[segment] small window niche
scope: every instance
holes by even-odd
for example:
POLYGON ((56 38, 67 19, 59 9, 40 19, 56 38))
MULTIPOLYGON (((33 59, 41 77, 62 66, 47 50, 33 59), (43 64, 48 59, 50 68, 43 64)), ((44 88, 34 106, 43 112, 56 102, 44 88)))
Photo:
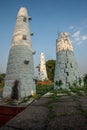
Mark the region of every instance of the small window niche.
POLYGON ((65 62, 65 68, 67 68, 67 64, 65 62))
POLYGON ((27 22, 27 18, 25 16, 23 19, 24 22, 27 22))
POLYGON ((28 65, 29 64, 29 60, 24 60, 24 64, 28 65))
POLYGON ((26 40, 27 39, 26 35, 23 35, 23 40, 26 40))
POLYGON ((66 72, 67 76, 69 76, 69 72, 66 72))
POLYGON ((73 68, 72 63, 70 63, 71 68, 73 68))

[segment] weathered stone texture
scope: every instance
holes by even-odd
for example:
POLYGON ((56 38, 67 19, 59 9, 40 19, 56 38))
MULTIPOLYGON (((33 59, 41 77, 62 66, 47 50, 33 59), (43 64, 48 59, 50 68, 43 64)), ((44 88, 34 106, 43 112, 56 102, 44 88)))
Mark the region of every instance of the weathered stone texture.
POLYGON ((34 75, 33 58, 33 51, 31 45, 30 30, 29 25, 29 21, 27 12, 26 8, 24 8, 22 7, 19 11, 17 17, 16 23, 12 40, 11 48, 10 49, 8 61, 7 68, 6 76, 5 81, 5 86, 3 92, 3 97, 11 97, 12 89, 14 81, 17 80, 19 81, 19 87, 18 85, 19 98, 22 98, 30 95, 31 93, 36 91, 35 88, 34 75))
POLYGON ((56 63, 55 72, 54 83, 54 87, 55 89, 59 87, 56 85, 56 81, 57 81, 61 80, 63 84, 60 86, 63 88, 68 88, 70 84, 71 84, 75 81, 78 81, 80 76, 79 69, 79 68, 75 59, 73 49, 71 42, 69 38, 69 34, 67 33, 60 33, 60 34, 57 40, 56 41, 56 63))
POLYGON ((46 68, 45 61, 45 56, 43 52, 41 52, 40 57, 40 73, 39 78, 41 81, 48 80, 46 68))

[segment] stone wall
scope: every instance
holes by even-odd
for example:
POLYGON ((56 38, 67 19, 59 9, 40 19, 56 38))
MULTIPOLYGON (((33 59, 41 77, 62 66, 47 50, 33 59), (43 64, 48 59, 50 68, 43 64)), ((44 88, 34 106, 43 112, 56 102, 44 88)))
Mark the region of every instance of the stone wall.
POLYGON ((55 89, 60 87, 61 86, 63 88, 67 88, 71 85, 76 81, 78 81, 80 76, 79 69, 79 68, 75 59, 75 58, 72 45, 70 40, 69 38, 69 34, 67 33, 60 33, 60 34, 57 40, 56 41, 56 61, 55 72, 54 83, 54 87, 55 89), (61 83, 60 86, 57 85, 59 81, 62 81, 62 85, 61 83))

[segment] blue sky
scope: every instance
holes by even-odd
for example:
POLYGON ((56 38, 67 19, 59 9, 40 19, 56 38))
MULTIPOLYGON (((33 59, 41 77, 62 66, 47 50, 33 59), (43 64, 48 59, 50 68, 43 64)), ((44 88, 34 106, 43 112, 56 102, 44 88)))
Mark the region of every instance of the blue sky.
POLYGON ((56 59, 56 39, 58 35, 59 32, 69 32, 70 34, 70 38, 71 38, 74 49, 74 53, 80 69, 82 74, 87 73, 87 0, 1 0, 0 3, 0 72, 5 72, 6 70, 7 63, 10 46, 13 33, 16 20, 16 17, 19 9, 24 6, 25 7, 27 8, 28 14, 32 17, 32 21, 30 23, 30 29, 34 34, 34 36, 32 38, 32 45, 34 50, 36 50, 36 53, 34 57, 34 64, 35 66, 39 64, 40 51, 41 52, 43 51, 45 54, 45 59, 47 60, 52 59, 56 59))

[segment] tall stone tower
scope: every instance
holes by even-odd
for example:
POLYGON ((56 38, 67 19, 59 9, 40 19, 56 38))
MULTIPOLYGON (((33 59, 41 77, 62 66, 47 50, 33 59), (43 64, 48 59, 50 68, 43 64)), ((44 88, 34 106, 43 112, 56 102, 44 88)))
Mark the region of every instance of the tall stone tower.
POLYGON ((8 61, 7 68, 6 76, 5 81, 5 85, 3 91, 3 96, 4 98, 9 97, 11 97, 13 93, 13 97, 15 97, 15 95, 17 95, 18 99, 31 95, 33 93, 35 93, 36 89, 35 89, 34 72, 33 59, 33 55, 34 53, 32 49, 31 40, 31 36, 29 24, 31 18, 28 15, 26 8, 22 7, 19 11, 17 16, 16 23, 14 30, 12 41, 11 47, 10 49, 8 61), (18 95, 16 94, 15 94, 17 91, 18 95), (12 88, 15 87, 14 89, 12 88), (16 88, 18 89, 15 89, 16 88))
POLYGON ((78 82, 80 76, 79 69, 79 68, 75 59, 73 49, 72 44, 69 37, 69 34, 65 32, 61 33, 60 33, 56 41, 56 64, 55 69, 54 84, 54 89, 61 88, 59 87, 66 88, 67 88, 75 82, 78 82))
POLYGON ((45 61, 45 56, 43 52, 41 52, 40 57, 40 67, 39 65, 40 69, 40 79, 41 81, 48 80, 46 68, 45 61))

